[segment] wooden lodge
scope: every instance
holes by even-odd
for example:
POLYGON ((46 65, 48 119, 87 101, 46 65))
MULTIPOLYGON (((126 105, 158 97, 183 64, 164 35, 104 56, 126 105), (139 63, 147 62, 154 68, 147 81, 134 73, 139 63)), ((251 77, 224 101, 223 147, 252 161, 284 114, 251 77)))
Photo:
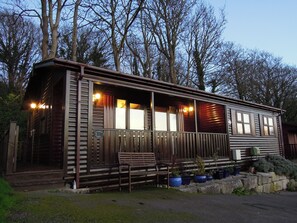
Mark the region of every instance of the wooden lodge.
MULTIPOLYGON (((121 73, 84 64, 58 59, 52 59, 34 65, 33 71, 27 89, 24 101, 24 109, 29 111, 30 115, 28 123, 28 140, 23 159, 34 167, 39 166, 60 170, 64 181, 71 181, 75 179, 79 187, 93 187, 97 188, 112 187, 118 185, 118 163, 117 156, 118 152, 154 152, 158 162, 171 163, 174 157, 175 163, 192 163, 197 155, 205 159, 207 168, 212 168, 214 164, 213 158, 214 154, 218 155, 218 160, 216 164, 227 165, 234 163, 233 150, 240 150, 241 159, 236 161, 242 165, 251 160, 250 151, 252 147, 259 147, 261 155, 272 154, 283 154, 283 148, 280 109, 221 96, 190 88, 136 76, 121 73)), ((12 172, 18 172, 17 166, 12 172)))

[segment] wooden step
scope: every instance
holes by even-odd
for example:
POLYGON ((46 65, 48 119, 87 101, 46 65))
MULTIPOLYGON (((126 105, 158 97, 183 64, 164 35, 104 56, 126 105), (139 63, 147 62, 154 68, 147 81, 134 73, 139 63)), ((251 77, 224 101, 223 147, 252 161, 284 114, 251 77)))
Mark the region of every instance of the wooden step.
POLYGON ((64 181, 63 177, 64 175, 62 170, 47 170, 45 171, 33 171, 19 172, 8 175, 5 176, 5 178, 15 190, 21 191, 24 190, 30 190, 28 191, 34 190, 45 189, 60 188, 64 186, 64 181))

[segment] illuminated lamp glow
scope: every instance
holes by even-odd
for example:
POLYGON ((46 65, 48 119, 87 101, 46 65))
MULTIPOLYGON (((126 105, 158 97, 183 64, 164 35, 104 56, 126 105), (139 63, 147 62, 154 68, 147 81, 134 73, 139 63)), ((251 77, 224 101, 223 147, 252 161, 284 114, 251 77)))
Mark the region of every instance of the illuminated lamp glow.
POLYGON ((33 109, 37 108, 37 104, 32 102, 30 105, 30 108, 33 109))
POLYGON ((189 108, 190 113, 191 112, 195 111, 194 110, 194 109, 191 105, 189 108))
POLYGON ((100 93, 96 93, 94 94, 93 95, 93 101, 99 100, 101 98, 101 94, 100 93))

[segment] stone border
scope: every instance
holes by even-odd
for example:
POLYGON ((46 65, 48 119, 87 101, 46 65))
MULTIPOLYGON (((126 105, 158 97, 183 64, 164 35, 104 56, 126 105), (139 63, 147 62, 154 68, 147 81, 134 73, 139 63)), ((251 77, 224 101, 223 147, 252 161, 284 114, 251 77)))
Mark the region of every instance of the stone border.
POLYGON ((215 180, 209 181, 205 183, 192 183, 189 185, 184 185, 176 189, 185 192, 196 193, 219 194, 231 194, 234 189, 243 187, 248 190, 253 190, 259 193, 271 193, 279 191, 286 190, 289 179, 285 176, 278 176, 273 172, 265 173, 259 172, 255 174, 241 172, 241 174, 237 176, 231 176, 224 179, 219 180, 215 180))

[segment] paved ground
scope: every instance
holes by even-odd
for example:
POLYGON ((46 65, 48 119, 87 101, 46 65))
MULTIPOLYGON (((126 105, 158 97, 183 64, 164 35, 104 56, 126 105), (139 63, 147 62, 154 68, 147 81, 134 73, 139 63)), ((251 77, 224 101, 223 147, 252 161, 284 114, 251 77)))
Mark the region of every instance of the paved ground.
POLYGON ((115 216, 112 221, 101 221, 96 218, 91 221, 80 220, 76 219, 71 222, 131 222, 131 220, 125 220, 123 216, 133 216, 134 222, 151 222, 155 223, 162 222, 187 222, 192 223, 196 222, 215 223, 219 222, 238 223, 267 223, 279 223, 283 222, 290 223, 297 223, 297 192, 283 192, 272 194, 259 194, 240 196, 232 194, 230 195, 216 195, 194 194, 164 189, 152 189, 144 190, 136 190, 131 193, 125 192, 113 192, 93 194, 76 194, 57 192, 48 192, 44 191, 24 193, 27 198, 21 210, 17 210, 12 215, 9 222, 70 222, 68 216, 72 216, 67 213, 72 210, 76 212, 83 211, 86 216, 91 216, 96 214, 101 215, 100 211, 103 212, 110 212, 110 216, 115 216), (42 215, 37 218, 29 218, 30 214, 26 211, 35 205, 36 215, 42 215), (124 214, 116 210, 120 209, 125 210, 124 214), (37 206, 45 208, 39 210, 37 206), (90 213, 85 211, 90 209, 90 213), (116 213, 121 213, 116 216, 116 213), (130 211, 128 214, 126 210, 130 211))
POLYGON ((184 200, 180 198, 176 200, 165 200, 162 202, 155 203, 153 202, 149 204, 156 208, 170 209, 174 212, 175 211, 189 212, 197 216, 197 222, 206 222, 210 223, 215 222, 242 223, 246 222, 251 223, 255 222, 268 223, 277 223, 284 222, 288 223, 292 222, 297 223, 297 193, 287 192, 282 192, 275 194, 267 194, 243 196, 229 195, 199 195, 199 197, 193 197, 193 199, 188 198, 184 200))

